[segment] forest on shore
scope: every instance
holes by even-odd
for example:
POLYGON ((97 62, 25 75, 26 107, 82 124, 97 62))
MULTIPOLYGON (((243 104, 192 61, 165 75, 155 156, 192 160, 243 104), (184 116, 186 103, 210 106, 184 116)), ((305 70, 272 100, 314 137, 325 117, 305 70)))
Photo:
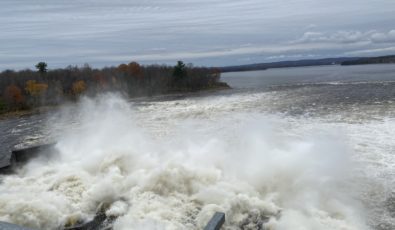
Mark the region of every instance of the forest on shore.
POLYGON ((342 62, 341 65, 345 65, 343 66, 350 65, 355 65, 374 64, 391 64, 395 63, 395 55, 386 55, 388 56, 371 57, 361 58, 354 60, 350 60, 342 62))
POLYGON ((147 96, 177 92, 189 92, 207 89, 222 88, 230 88, 227 84, 220 81, 220 70, 215 68, 195 67, 191 64, 185 65, 182 61, 178 61, 175 66, 159 65, 141 65, 136 62, 131 62, 128 64, 121 64, 116 67, 107 67, 99 69, 92 68, 87 64, 80 67, 76 66, 70 66, 63 68, 48 70, 46 62, 40 62, 35 66, 36 70, 27 69, 18 71, 10 70, 6 70, 0 73, 0 113, 5 113, 13 111, 28 110, 38 108, 44 106, 53 106, 76 100, 82 95, 93 96, 102 93, 116 91, 121 93, 130 97, 143 96, 147 96))

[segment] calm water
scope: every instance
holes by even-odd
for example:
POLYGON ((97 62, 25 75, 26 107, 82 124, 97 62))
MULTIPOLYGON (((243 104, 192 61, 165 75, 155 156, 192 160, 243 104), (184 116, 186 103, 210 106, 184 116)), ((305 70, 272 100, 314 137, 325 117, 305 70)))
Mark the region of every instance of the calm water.
POLYGON ((308 67, 270 69, 263 71, 240 72, 226 73, 221 76, 234 88, 253 89, 263 89, 274 86, 289 85, 318 84, 330 84, 353 83, 382 82, 395 82, 395 65, 389 65, 371 65, 349 66, 340 66, 336 65, 330 66, 308 67))
POLYGON ((332 66, 274 69, 261 71, 230 73, 223 74, 222 79, 232 86, 231 90, 185 95, 174 95, 127 101, 113 95, 105 95, 94 100, 86 99, 77 105, 49 114, 0 121, 2 151, 42 142, 57 141, 61 157, 53 161, 36 160, 21 168, 16 175, 3 176, 0 186, 0 220, 42 229, 55 229, 75 219, 87 220, 93 216, 98 204, 105 201, 110 205, 108 212, 118 217, 113 227, 117 229, 142 229, 153 228, 180 229, 201 229, 215 210, 227 213, 226 229, 259 229, 263 226, 275 229, 292 229, 296 226, 303 226, 307 229, 395 229, 395 223, 395 65, 370 65, 366 66, 332 66))

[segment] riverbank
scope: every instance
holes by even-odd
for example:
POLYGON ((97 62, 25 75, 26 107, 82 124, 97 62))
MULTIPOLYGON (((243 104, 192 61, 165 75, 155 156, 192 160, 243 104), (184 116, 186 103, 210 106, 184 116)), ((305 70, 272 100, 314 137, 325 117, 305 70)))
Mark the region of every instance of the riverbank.
POLYGON ((12 118, 16 118, 20 117, 29 116, 36 114, 40 114, 54 110, 55 109, 62 105, 55 105, 53 106, 44 106, 36 108, 31 109, 27 109, 12 111, 5 112, 0 114, 0 121, 12 118))
MULTIPOLYGON (((75 103, 71 101, 69 101, 64 103, 56 105, 48 106, 42 106, 34 108, 17 110, 0 113, 0 121, 3 120, 27 116, 31 116, 36 114, 40 114, 50 112, 66 104, 67 103, 75 103)), ((231 88, 227 83, 223 82, 217 82, 215 85, 197 90, 181 89, 171 90, 166 93, 160 93, 149 95, 145 95, 145 97, 151 97, 161 95, 170 95, 176 93, 183 93, 187 94, 199 92, 205 92, 231 89, 231 88)), ((129 96, 130 99, 137 98, 140 96, 129 96)))

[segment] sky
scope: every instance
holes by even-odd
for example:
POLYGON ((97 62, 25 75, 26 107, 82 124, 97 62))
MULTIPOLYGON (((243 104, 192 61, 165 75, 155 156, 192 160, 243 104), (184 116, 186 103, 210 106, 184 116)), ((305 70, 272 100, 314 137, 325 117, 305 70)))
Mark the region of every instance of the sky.
POLYGON ((32 68, 39 61, 47 61, 49 69, 87 63, 94 67, 110 66, 135 61, 144 64, 173 64, 178 60, 201 66, 219 66, 236 65, 287 60, 312 59, 349 56, 371 56, 395 54, 395 0, 389 0, 160 0, 0 0, 0 70, 32 68))

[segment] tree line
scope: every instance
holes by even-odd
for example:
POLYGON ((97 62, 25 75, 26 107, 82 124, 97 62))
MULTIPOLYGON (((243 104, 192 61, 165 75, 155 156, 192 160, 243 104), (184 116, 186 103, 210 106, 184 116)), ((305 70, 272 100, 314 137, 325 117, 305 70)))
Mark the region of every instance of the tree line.
POLYGON ((47 105, 57 105, 69 101, 77 100, 82 95, 93 96, 100 93, 112 91, 119 91, 124 94, 132 97, 137 96, 147 96, 175 92, 183 92, 222 87, 228 87, 226 83, 220 82, 220 72, 217 68, 195 67, 191 64, 185 65, 182 61, 178 61, 175 66, 159 65, 141 65, 136 62, 131 62, 127 64, 121 64, 117 67, 93 68, 86 64, 82 66, 70 66, 63 68, 48 70, 46 62, 40 62, 35 66, 36 70, 29 69, 18 71, 10 70, 6 70, 0 73, 0 92, 2 92, 0 99, 0 112, 5 112, 26 109, 30 109, 47 105))
POLYGON ((388 55, 388 56, 370 57, 363 58, 359 58, 355 60, 351 60, 342 62, 341 65, 354 65, 373 64, 386 64, 395 63, 395 55, 388 55))

